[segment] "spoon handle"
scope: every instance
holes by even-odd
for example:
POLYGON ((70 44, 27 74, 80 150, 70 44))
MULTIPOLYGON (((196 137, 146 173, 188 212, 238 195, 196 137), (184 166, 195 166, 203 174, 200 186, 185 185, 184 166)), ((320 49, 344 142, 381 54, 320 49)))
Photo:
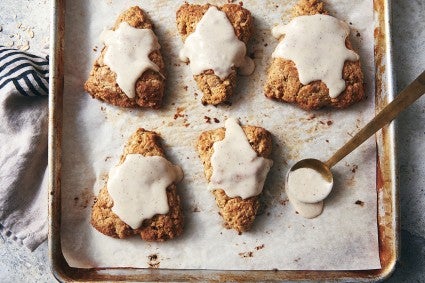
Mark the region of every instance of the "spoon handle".
POLYGON ((327 161, 325 163, 329 169, 350 153, 385 125, 393 120, 398 114, 404 110, 425 93, 425 71, 417 77, 417 78, 398 94, 396 98, 390 103, 378 114, 362 129, 343 146, 327 161))

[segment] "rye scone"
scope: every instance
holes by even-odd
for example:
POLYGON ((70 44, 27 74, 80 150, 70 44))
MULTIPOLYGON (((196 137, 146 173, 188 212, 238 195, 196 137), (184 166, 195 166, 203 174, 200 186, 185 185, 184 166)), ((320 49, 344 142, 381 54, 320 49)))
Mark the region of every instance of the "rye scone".
MULTIPOLYGON (((149 69, 143 72, 135 84, 135 98, 129 98, 119 86, 117 82, 117 76, 104 61, 105 54, 108 48, 104 46, 99 57, 95 62, 91 71, 89 77, 84 86, 85 89, 92 97, 120 107, 126 107, 130 108, 137 107, 147 107, 157 109, 161 107, 165 84, 165 68, 162 56, 160 50, 155 50, 149 54, 149 59, 158 67, 159 72, 149 69)), ((113 30, 115 31, 122 22, 126 22, 132 27, 140 29, 149 29, 153 30, 153 25, 145 13, 140 7, 134 6, 123 12, 118 18, 114 25, 113 30)))
MULTIPOLYGON (((202 101, 203 105, 207 104, 216 105, 221 103, 228 102, 233 94, 237 79, 237 74, 236 69, 234 66, 231 73, 226 78, 222 79, 215 74, 213 70, 206 70, 200 74, 193 76, 199 88, 203 93, 202 101)), ((238 4, 227 4, 216 8, 225 13, 228 19, 233 27, 236 37, 246 45, 252 34, 253 20, 250 12, 238 4)), ((189 35, 194 32, 198 23, 202 18, 203 16, 212 5, 211 4, 199 5, 184 3, 178 10, 176 13, 176 19, 177 27, 183 41, 184 42, 189 35)))
MULTIPOLYGON (((183 215, 176 185, 173 184, 167 187, 166 192, 169 208, 169 212, 162 215, 158 214, 149 219, 144 220, 141 227, 137 229, 133 229, 119 218, 112 210, 114 204, 106 185, 101 189, 97 198, 92 208, 91 221, 92 226, 102 233, 115 238, 126 238, 135 234, 139 234, 142 239, 148 241, 163 241, 175 238, 181 234, 183 230, 183 215)), ((140 154, 144 156, 160 156, 164 157, 164 152, 160 144, 160 136, 154 132, 142 129, 138 129, 130 138, 123 151, 119 164, 122 164, 128 154, 140 154)))
MULTIPOLYGON (((233 229, 240 233, 247 231, 251 228, 260 205, 259 199, 259 195, 245 199, 238 197, 231 197, 227 196, 224 190, 217 188, 212 191, 215 197, 216 203, 219 208, 220 214, 224 221, 224 226, 228 229, 233 229)), ((225 128, 221 128, 214 130, 206 131, 201 134, 197 142, 197 150, 204 167, 204 172, 208 183, 211 178, 213 170, 211 163, 211 159, 214 151, 213 147, 214 143, 223 140, 225 136, 225 128)), ((272 140, 270 132, 260 127, 252 126, 242 126, 243 130, 253 150, 261 157, 267 158, 271 154, 272 148, 272 140)))
MULTIPOLYGON (((345 61, 342 73, 342 77, 345 82, 345 90, 340 93, 336 98, 329 97, 329 90, 325 83, 321 81, 314 81, 304 86, 300 81, 298 71, 293 61, 280 58, 273 58, 270 66, 268 70, 268 75, 264 90, 265 96, 272 99, 295 104, 301 108, 307 110, 319 109, 324 107, 345 108, 366 98, 364 89, 363 76, 359 60, 353 61, 345 61)), ((317 0, 302 0, 292 9, 292 16, 295 17, 307 15, 323 14, 328 15, 323 3, 317 0)), ((348 49, 353 50, 351 43, 348 36, 345 41, 345 45, 348 49)))

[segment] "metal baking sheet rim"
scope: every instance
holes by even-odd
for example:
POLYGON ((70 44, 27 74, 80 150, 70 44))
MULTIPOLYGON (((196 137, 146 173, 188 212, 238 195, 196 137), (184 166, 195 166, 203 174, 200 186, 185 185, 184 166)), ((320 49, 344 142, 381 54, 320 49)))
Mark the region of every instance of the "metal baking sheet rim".
MULTIPOLYGON (((378 228, 381 269, 374 270, 336 271, 308 271, 266 270, 262 271, 242 270, 238 271, 216 270, 186 270, 127 268, 87 269, 73 268, 68 265, 62 253, 60 228, 61 216, 61 148, 63 97, 63 63, 65 4, 65 0, 55 0, 51 2, 50 73, 49 98, 49 242, 49 257, 52 273, 59 281, 66 282, 91 281, 232 281, 306 280, 373 281, 383 280, 391 275, 395 268, 399 253, 399 202, 397 178, 397 167, 395 137, 395 124, 391 123, 376 135, 377 153, 377 174, 376 179, 378 198, 378 228)), ((376 71, 375 75, 376 89, 375 96, 377 112, 394 98, 391 40, 390 26, 391 20, 391 0, 374 0, 375 30, 374 28, 375 47, 374 51, 376 71)))

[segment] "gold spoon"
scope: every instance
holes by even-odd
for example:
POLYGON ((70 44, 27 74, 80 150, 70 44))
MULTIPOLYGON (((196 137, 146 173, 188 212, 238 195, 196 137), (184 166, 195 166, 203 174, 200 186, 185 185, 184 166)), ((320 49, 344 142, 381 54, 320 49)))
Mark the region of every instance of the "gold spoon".
MULTIPOLYGON (((319 173, 330 185, 330 186, 319 192, 315 192, 315 194, 310 196, 302 195, 297 196, 298 200, 308 204, 317 203, 323 200, 328 196, 332 189, 333 181, 333 176, 330 169, 341 160, 388 123, 425 93, 425 71, 417 77, 417 78, 398 94, 396 98, 389 104, 378 114, 363 128, 343 146, 325 162, 315 159, 304 159, 299 161, 290 168, 288 175, 295 170, 302 168, 307 168, 312 169, 319 173)), ((296 194, 296 190, 292 193, 296 194)))

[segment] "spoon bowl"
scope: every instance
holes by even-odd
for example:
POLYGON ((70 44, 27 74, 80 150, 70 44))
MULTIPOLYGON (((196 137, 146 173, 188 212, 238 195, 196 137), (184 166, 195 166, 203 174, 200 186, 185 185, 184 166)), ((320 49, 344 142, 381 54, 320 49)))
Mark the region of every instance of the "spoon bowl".
POLYGON ((317 159, 310 158, 301 160, 294 164, 289 170, 286 177, 286 188, 291 189, 291 193, 296 200, 309 204, 317 203, 325 199, 329 195, 332 190, 333 184, 333 175, 329 167, 321 161, 317 159), (296 173, 299 176, 295 176, 296 173))
POLYGON ((307 158, 309 159, 303 159, 295 163, 289 170, 289 172, 294 171, 301 168, 308 168, 313 169, 317 171, 322 175, 324 179, 331 183, 333 182, 333 176, 331 171, 329 167, 323 162, 317 159, 311 158, 307 158))

